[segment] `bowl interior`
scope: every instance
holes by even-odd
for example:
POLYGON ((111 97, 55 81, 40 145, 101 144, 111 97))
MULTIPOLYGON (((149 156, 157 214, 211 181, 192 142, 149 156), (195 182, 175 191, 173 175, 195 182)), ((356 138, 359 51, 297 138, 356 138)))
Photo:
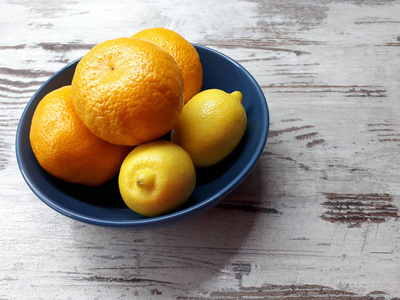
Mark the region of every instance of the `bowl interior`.
POLYGON ((164 216, 153 218, 144 217, 132 211, 125 206, 118 191, 117 177, 98 187, 85 187, 64 182, 53 177, 41 168, 33 154, 29 139, 29 135, 31 120, 36 107, 39 102, 47 93, 62 86, 70 84, 77 64, 79 60, 73 62, 62 69, 50 78, 35 94, 29 102, 23 113, 18 127, 16 141, 16 152, 19 168, 27 184, 40 199, 55 210, 67 216, 81 221, 98 225, 117 226, 153 226, 176 221, 205 211, 216 205, 244 179, 254 166, 262 152, 266 141, 269 125, 269 117, 267 104, 263 92, 252 76, 240 65, 228 57, 216 51, 203 46, 194 45, 199 53, 203 68, 204 78, 202 89, 218 88, 228 92, 241 91, 243 95, 243 102, 248 118, 248 124, 244 137, 236 149, 223 162, 211 167, 197 170, 197 185, 192 195, 185 205, 177 211, 164 216))

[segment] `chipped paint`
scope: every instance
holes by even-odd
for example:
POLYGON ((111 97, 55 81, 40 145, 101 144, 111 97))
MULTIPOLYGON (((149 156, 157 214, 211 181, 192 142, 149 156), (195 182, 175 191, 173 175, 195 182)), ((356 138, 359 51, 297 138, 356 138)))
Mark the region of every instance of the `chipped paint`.
POLYGON ((399 216, 399 210, 393 203, 393 198, 388 194, 349 194, 325 193, 324 195, 328 200, 321 204, 328 209, 320 218, 333 223, 344 223, 351 227, 359 226, 363 223, 382 223, 390 219, 398 220, 399 216))

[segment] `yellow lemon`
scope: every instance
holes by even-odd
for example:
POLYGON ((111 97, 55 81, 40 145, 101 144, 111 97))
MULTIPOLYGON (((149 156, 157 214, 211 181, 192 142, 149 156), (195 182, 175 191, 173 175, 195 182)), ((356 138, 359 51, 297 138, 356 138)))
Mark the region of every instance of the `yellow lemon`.
POLYGON ((196 181, 196 172, 192 161, 188 153, 179 146, 169 141, 161 140, 154 141, 142 144, 133 149, 123 162, 120 170, 119 179, 119 187, 121 195, 124 201, 129 208, 138 213, 147 216, 154 217, 166 214, 183 205, 188 199, 194 190, 196 181))
POLYGON ((171 141, 179 145, 189 153, 196 167, 207 167, 216 164, 226 157, 236 148, 243 136, 247 125, 247 119, 246 112, 242 104, 242 92, 236 91, 230 94, 218 89, 211 89, 200 92, 196 95, 184 106, 177 123, 171 132, 171 141))

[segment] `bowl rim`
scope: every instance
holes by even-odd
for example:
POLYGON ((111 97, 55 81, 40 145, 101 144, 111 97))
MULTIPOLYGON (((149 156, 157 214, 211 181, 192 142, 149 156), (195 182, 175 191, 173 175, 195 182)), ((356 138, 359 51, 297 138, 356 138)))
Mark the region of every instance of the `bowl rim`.
POLYGON ((261 139, 246 165, 231 181, 215 194, 200 202, 186 208, 161 216, 157 217, 132 220, 106 220, 92 217, 69 209, 47 198, 36 186, 30 179, 25 170, 21 152, 22 125, 30 109, 32 103, 40 92, 47 87, 54 78, 64 71, 80 61, 82 57, 74 60, 69 63, 56 72, 42 84, 38 90, 33 95, 26 105, 22 113, 17 127, 15 147, 17 163, 21 173, 25 181, 34 194, 47 205, 56 211, 66 216, 79 221, 91 224, 116 227, 140 227, 146 225, 158 225, 163 224, 187 217, 199 212, 208 207, 212 207, 218 204, 219 200, 225 197, 237 187, 242 182, 255 166, 265 146, 269 129, 270 122, 268 105, 264 94, 261 88, 253 76, 239 63, 227 55, 209 47, 196 44, 191 44, 196 48, 222 57, 241 70, 254 85, 257 89, 257 93, 263 101, 261 111, 263 118, 267 120, 266 126, 261 129, 262 132, 261 139))

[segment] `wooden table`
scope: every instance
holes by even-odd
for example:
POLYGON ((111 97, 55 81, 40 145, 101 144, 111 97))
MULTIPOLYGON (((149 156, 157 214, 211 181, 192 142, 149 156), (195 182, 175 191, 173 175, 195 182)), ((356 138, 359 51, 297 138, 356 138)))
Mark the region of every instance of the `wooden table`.
POLYGON ((0 202, 0 299, 328 299, 400 299, 400 262, 400 1, 359 0, 239 1, 93 1, 0 1, 0 202), (142 231, 96 227, 64 217, 43 204, 26 185, 18 169, 15 154, 15 134, 20 116, 31 96, 51 75, 68 63, 85 54, 93 45, 108 39, 132 35, 143 28, 166 27, 178 32, 190 41, 218 50, 234 58, 253 74, 265 93, 270 111, 271 121, 268 141, 258 164, 245 181, 217 207, 195 219, 164 228, 142 231))

